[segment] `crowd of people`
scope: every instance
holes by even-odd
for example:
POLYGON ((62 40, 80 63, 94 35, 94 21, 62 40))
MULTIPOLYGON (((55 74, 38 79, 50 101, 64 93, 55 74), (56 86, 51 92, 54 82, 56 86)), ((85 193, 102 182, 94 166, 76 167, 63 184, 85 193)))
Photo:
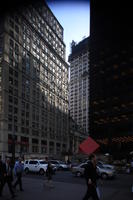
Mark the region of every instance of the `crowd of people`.
MULTIPOLYGON (((22 184, 22 176, 24 169, 24 165, 22 163, 22 159, 20 158, 13 164, 12 160, 9 158, 8 158, 4 161, 3 162, 0 158, 0 197, 2 196, 4 187, 5 187, 6 183, 7 183, 11 197, 13 200, 16 196, 15 192, 18 184, 19 186, 20 191, 24 191, 22 184)), ((54 187, 52 181, 53 170, 50 162, 48 162, 48 164, 46 172, 47 179, 46 184, 48 187, 54 187)))
MULTIPOLYGON (((3 193, 3 189, 6 183, 7 183, 11 196, 12 200, 13 199, 16 197, 15 193, 17 185, 19 185, 19 187, 20 191, 24 191, 22 184, 22 175, 24 168, 23 164, 22 163, 22 159, 20 158, 13 164, 10 158, 7 158, 5 162, 4 163, 1 159, 0 162, 0 195, 1 197, 3 193)), ((85 196, 84 195, 83 200, 87 200, 91 197, 95 200, 99 200, 99 195, 97 191, 97 183, 98 175, 96 169, 96 156, 93 154, 91 154, 89 158, 89 161, 87 165, 86 166, 84 173, 85 179, 86 179, 87 189, 85 196)), ((45 186, 54 187, 52 180, 53 171, 52 166, 50 162, 48 162, 48 164, 46 172, 47 180, 45 184, 45 186)))
POLYGON ((7 158, 5 162, 1 160, 0 161, 0 195, 1 197, 3 193, 3 189, 6 183, 7 183, 11 196, 12 199, 16 197, 15 193, 15 189, 18 184, 21 192, 22 190, 23 192, 22 182, 21 177, 22 179, 23 168, 22 159, 20 158, 16 161, 15 166, 13 163, 11 159, 9 158, 7 158), (14 180, 14 176, 15 178, 15 183, 14 180))

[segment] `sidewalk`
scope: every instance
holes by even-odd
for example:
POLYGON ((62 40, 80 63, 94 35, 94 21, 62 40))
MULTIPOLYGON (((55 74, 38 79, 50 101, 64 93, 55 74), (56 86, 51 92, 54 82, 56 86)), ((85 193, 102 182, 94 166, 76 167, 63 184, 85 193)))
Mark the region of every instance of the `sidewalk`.
MULTIPOLYGON (((44 180, 36 179, 25 177, 23 177, 23 182, 24 190, 25 191, 21 192, 18 190, 16 190, 16 195, 18 196, 14 199, 19 200, 65 200, 82 200, 83 197, 86 191, 86 185, 84 184, 78 184, 59 182, 53 182, 54 186, 54 188, 49 188, 45 186, 44 185, 44 180)), ((100 187, 100 190, 102 195, 100 200, 119 200, 117 199, 124 200, 132 200, 133 196, 133 195, 130 191, 130 187, 129 190, 125 189, 123 190, 116 188, 112 188, 110 187, 106 188, 100 187)), ((4 197, 0 198, 1 200, 5 200, 10 199, 10 194, 8 189, 6 185, 3 191, 3 196, 4 197)))

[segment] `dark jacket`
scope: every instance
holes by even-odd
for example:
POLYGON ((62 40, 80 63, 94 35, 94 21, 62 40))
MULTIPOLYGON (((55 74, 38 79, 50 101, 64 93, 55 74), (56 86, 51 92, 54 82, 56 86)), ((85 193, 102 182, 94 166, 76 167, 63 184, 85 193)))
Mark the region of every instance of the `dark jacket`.
POLYGON ((53 170, 51 165, 49 164, 48 164, 46 172, 46 176, 47 176, 49 180, 52 179, 53 170))
POLYGON ((88 180, 91 179, 92 183, 92 184, 96 186, 97 184, 96 183, 98 178, 99 178, 98 174, 96 170, 96 166, 95 168, 91 161, 89 161, 85 168, 84 175, 85 178, 88 185, 88 180))
POLYGON ((4 177, 6 173, 6 168, 5 164, 1 161, 0 162, 0 181, 3 181, 4 177))
POLYGON ((9 164, 7 166, 7 164, 4 164, 4 167, 6 171, 6 178, 5 176, 6 180, 7 181, 11 181, 12 183, 13 179, 13 168, 11 164, 9 164), (9 168, 8 170, 8 166, 9 165, 9 168))

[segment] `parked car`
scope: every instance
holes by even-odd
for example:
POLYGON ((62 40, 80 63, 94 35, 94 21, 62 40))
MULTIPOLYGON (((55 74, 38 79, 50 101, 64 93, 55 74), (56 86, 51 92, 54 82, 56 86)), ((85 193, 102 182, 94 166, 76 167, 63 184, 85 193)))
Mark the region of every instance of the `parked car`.
POLYGON ((106 167, 111 169, 115 169, 115 166, 110 164, 105 163, 101 161, 98 161, 97 164, 97 166, 101 167, 105 167, 106 169, 106 167))
POLYGON ((77 166, 72 167, 71 170, 74 175, 78 177, 83 176, 84 175, 84 171, 87 164, 88 163, 82 163, 77 166))
POLYGON ((68 166, 65 162, 57 160, 49 160, 50 163, 55 165, 58 171, 59 170, 68 170, 69 168, 69 164, 68 166))
MULTIPOLYGON (((97 166, 101 167, 105 167, 106 169, 106 167, 111 169, 115 169, 115 166, 110 164, 104 163, 104 162, 99 160, 97 163, 97 166)), ((88 160, 84 163, 87 163, 91 161, 88 160)))
MULTIPOLYGON (((46 162, 48 161, 40 160, 26 160, 24 163, 24 169, 25 173, 33 172, 37 172, 41 175, 42 175, 46 172, 48 163, 46 162)), ((52 164, 53 170, 54 174, 56 170, 56 167, 53 165, 52 164)))
POLYGON ((114 178, 116 175, 116 170, 111 168, 107 166, 104 166, 100 165, 102 166, 97 165, 97 172, 102 179, 114 178))
POLYGON ((70 165, 71 170, 74 166, 75 167, 79 165, 79 162, 72 162, 70 165))
MULTIPOLYGON (((112 178, 116 176, 116 170, 106 166, 107 167, 103 166, 98 166, 97 164, 97 172, 102 179, 112 178)), ((74 175, 78 177, 82 176, 84 175, 84 171, 87 164, 88 163, 82 163, 77 166, 71 168, 73 169, 71 170, 74 175)))

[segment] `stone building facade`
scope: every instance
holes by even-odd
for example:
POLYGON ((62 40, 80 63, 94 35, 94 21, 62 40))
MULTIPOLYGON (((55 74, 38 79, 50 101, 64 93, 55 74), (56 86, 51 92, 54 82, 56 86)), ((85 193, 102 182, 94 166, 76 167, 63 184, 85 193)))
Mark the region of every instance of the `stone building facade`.
POLYGON ((61 157, 62 152, 69 150, 69 133, 68 100, 68 65, 65 61, 65 45, 63 41, 63 29, 59 22, 45 3, 39 2, 25 6, 24 5, 14 10, 3 13, 0 20, 0 153, 2 157, 15 155, 15 157, 19 156, 44 158, 45 157, 61 157))

